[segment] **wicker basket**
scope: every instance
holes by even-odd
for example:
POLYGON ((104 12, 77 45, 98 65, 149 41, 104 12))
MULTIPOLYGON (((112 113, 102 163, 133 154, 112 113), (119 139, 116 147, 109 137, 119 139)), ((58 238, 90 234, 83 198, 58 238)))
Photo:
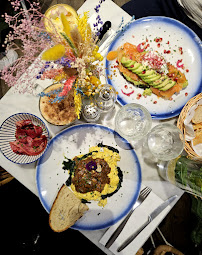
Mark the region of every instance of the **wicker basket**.
MULTIPOLYGON (((178 127, 183 133, 185 137, 185 132, 184 121, 187 115, 187 114, 192 106, 196 104, 201 98, 202 100, 202 93, 199 94, 189 100, 183 108, 179 116, 177 124, 178 127)), ((198 156, 193 149, 190 142, 185 140, 185 146, 184 148, 188 155, 188 158, 198 161, 202 163, 202 157, 198 156)))
POLYGON ((15 178, 11 175, 1 167, 0 168, 0 186, 1 186, 9 182, 15 178))

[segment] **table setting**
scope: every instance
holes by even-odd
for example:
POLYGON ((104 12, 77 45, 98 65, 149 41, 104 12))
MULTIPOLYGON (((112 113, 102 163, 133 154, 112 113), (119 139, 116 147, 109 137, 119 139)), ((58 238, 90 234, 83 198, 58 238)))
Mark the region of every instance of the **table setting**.
MULTIPOLYGON (((45 14, 41 14, 37 4, 32 4, 30 9, 20 10, 16 7, 23 17, 24 31, 33 31, 30 44, 23 36, 22 41, 34 49, 27 58, 23 57, 11 67, 6 68, 3 72, 3 79, 13 87, 0 99, 0 165, 39 198, 39 202, 49 216, 49 223, 53 231, 60 232, 66 230, 70 227, 81 233, 107 254, 136 254, 184 193, 188 192, 201 198, 201 138, 202 123, 200 109, 202 94, 202 79, 201 74, 202 60, 201 41, 193 31, 179 21, 167 17, 153 16, 136 20, 110 0, 98 1, 96 6, 94 1, 87 0, 77 11, 67 4, 58 4, 50 7, 45 14), (33 47, 33 40, 39 41, 40 47, 33 47), (61 224, 57 231, 53 224, 61 224)), ((24 53, 30 51, 29 47, 24 47, 24 53)), ((12 41, 15 36, 9 36, 8 41, 12 41)))

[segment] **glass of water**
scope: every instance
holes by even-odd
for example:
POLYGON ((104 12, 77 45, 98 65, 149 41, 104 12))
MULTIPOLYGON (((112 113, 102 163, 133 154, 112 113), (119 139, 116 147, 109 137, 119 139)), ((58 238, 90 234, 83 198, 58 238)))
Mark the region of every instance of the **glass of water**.
POLYGON ((177 157, 181 154, 184 148, 184 137, 180 129, 174 125, 166 123, 164 123, 153 127, 151 131, 148 133, 145 144, 144 145, 144 149, 148 149, 152 155, 154 160, 155 157, 158 160, 168 161, 177 157))
POLYGON ((146 108, 141 105, 133 103, 130 103, 120 108, 115 117, 115 130, 123 137, 129 141, 138 141, 148 134, 148 133, 151 128, 152 123, 152 119, 150 114, 146 108))

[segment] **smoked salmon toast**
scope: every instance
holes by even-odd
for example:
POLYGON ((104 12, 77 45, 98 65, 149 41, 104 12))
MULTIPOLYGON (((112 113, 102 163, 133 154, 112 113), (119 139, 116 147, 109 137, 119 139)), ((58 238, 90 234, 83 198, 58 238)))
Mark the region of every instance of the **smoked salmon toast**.
POLYGON ((142 49, 139 45, 137 46, 127 42, 117 49, 117 56, 118 68, 121 74, 130 82, 139 87, 144 88, 150 89, 152 94, 153 93, 158 96, 166 99, 170 99, 174 93, 178 93, 184 88, 188 85, 188 81, 183 73, 173 65, 165 60, 158 52, 151 51, 146 49, 147 48, 142 49))

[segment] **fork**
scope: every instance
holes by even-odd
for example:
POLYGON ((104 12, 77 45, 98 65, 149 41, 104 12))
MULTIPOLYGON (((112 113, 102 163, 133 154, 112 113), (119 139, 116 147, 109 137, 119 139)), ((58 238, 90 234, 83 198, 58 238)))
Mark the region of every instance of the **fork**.
POLYGON ((140 194, 137 201, 134 204, 132 208, 126 217, 120 224, 118 227, 111 236, 105 245, 106 248, 108 248, 113 244, 116 239, 120 234, 130 217, 136 208, 144 201, 151 191, 152 189, 149 187, 145 187, 140 193, 140 194))

